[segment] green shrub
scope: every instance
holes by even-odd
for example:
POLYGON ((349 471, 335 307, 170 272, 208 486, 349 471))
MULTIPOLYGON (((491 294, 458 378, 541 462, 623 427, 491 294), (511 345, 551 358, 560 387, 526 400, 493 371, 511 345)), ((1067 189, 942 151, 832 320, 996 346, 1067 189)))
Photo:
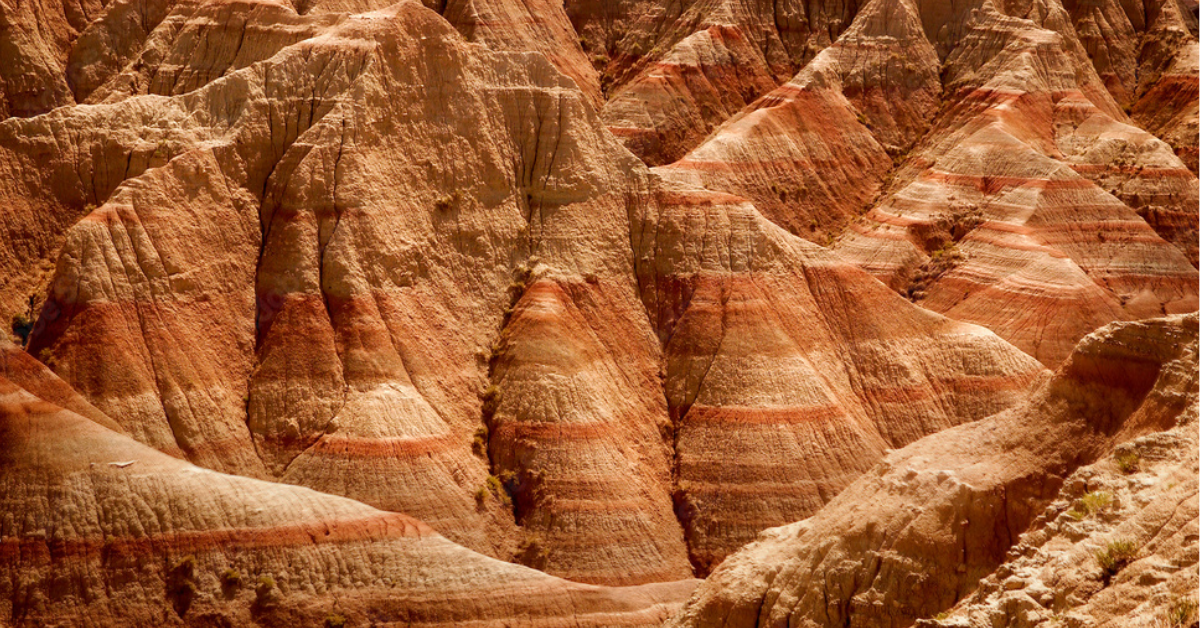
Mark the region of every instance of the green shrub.
POLYGON ((12 317, 10 329, 18 337, 22 346, 26 345, 35 323, 27 314, 18 314, 12 317))
POLYGON ((270 575, 265 575, 258 578, 255 591, 256 597, 253 607, 257 610, 261 610, 271 608, 278 604, 280 594, 275 581, 270 575))
POLYGON ((57 362, 57 357, 51 347, 45 347, 39 351, 38 356, 39 361, 49 368, 54 369, 57 362))
POLYGON ((1198 606, 1197 601, 1188 597, 1175 597, 1166 612, 1165 622, 1169 628, 1189 628, 1196 624, 1198 606))
POLYGON ((506 507, 510 507, 512 504, 511 496, 505 486, 505 482, 501 478, 494 475, 489 475, 486 481, 486 488, 506 507))
POLYGON ((1093 491, 1086 494, 1081 497, 1075 506, 1068 514, 1077 520, 1081 520, 1089 516, 1093 516, 1108 507, 1112 502, 1112 497, 1109 493, 1097 491, 1093 491))
POLYGON ((458 205, 461 200, 461 192, 455 191, 454 193, 441 195, 436 199, 434 204, 436 209, 440 212, 446 212, 458 205))
POLYGON ((1116 463, 1121 472, 1128 475, 1140 471, 1140 456, 1135 452, 1131 451, 1119 452, 1115 457, 1116 463))
POLYGON ((1102 549, 1096 551, 1095 558, 1102 570, 1102 576, 1106 584, 1117 573, 1135 560, 1137 553, 1137 548, 1133 541, 1124 539, 1111 541, 1102 549))
POLYGON ((196 581, 196 559, 191 555, 185 557, 171 569, 167 576, 168 596, 177 614, 182 617, 190 608, 198 592, 196 581))
POLYGON ((481 426, 476 431, 473 438, 472 447, 473 452, 479 456, 486 457, 488 448, 488 430, 486 426, 481 426))
POLYGON ((519 545, 516 560, 523 565, 537 569, 544 569, 548 561, 549 553, 545 547, 539 534, 533 533, 529 533, 522 541, 519 545))
POLYGON ((490 384, 481 395, 483 416, 485 421, 490 420, 494 415, 499 405, 501 396, 499 388, 494 384, 490 384))
POLYGON ((221 577, 222 585, 227 588, 232 588, 240 586, 242 579, 241 574, 236 569, 230 568, 224 571, 221 577))
POLYGON ((325 618, 324 624, 325 628, 344 628, 347 622, 346 618, 340 614, 336 613, 332 613, 325 618))

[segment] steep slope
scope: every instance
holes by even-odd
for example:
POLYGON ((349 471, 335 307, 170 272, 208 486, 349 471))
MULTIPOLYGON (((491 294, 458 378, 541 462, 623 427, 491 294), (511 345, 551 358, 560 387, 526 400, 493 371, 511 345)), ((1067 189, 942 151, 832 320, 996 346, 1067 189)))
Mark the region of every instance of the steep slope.
MULTIPOLYGON (((352 18, 324 13, 278 20, 289 9, 261 2, 257 11, 229 13, 239 5, 179 5, 148 41, 171 41, 185 67, 175 73, 205 87, 164 100, 127 93, 103 108, 67 112, 20 129, 21 138, 37 137, 48 123, 94 128, 125 161, 152 168, 110 193, 95 184, 90 192, 106 202, 70 230, 40 331, 32 338, 31 351, 55 356, 57 371, 145 442, 214 468, 255 475, 267 474, 421 517, 457 541, 507 559, 521 540, 502 496, 478 500, 491 466, 470 451, 479 427, 487 364, 476 355, 494 342, 511 300, 506 288, 519 261, 535 252, 564 277, 599 274, 611 304, 610 321, 642 321, 641 342, 630 336, 629 358, 651 373, 658 349, 633 289, 622 232, 631 181, 619 174, 630 160, 604 135, 582 94, 539 55, 490 53, 467 45, 445 21, 412 2, 352 18), (239 31, 271 31, 251 53, 213 42, 199 68, 228 66, 229 71, 193 73, 192 36, 226 42, 239 31), (143 124, 129 110, 175 119, 147 156, 142 141, 113 146, 110 140, 143 124), (464 146, 461 162, 429 161, 448 141, 464 146), (211 18, 237 14, 235 28, 211 18), (399 98, 395 85, 422 86, 399 98), (178 207, 162 200, 180 196, 190 200, 178 207), (270 60, 232 69, 268 53, 270 60)), ((666 577, 661 565, 609 564, 607 577, 622 580, 666 577)), ((658 540, 682 557, 682 540, 666 499, 658 499, 656 518, 669 523, 658 540)), ((648 448, 659 447, 659 419, 649 414, 648 448)), ((655 479, 669 477, 665 458, 650 472, 655 479)), ((672 578, 691 574, 676 561, 672 578)))
POLYGON ((1136 3, 1067 0, 1064 5, 1095 68, 1118 103, 1125 107, 1141 127, 1170 143, 1192 171, 1196 173, 1196 40, 1197 26, 1195 10, 1176 0, 1153 0, 1136 3))
MULTIPOLYGON (((1026 626, 1070 622, 1094 626, 1150 627, 1195 625, 1197 618, 1197 552, 1198 524, 1197 501, 1197 409, 1193 403, 1179 419, 1179 427, 1132 440, 1116 449, 1113 456, 1075 471, 1065 482, 1063 491, 1013 547, 1003 565, 981 583, 977 591, 940 620, 917 623, 925 627, 1026 626)), ((1192 374, 1177 371, 1173 376, 1186 377, 1192 374)))
POLYGON ((672 417, 677 468, 676 511, 684 525, 693 562, 703 574, 764 528, 810 516, 891 448, 900 447, 928 433, 982 417, 1017 402, 1043 372, 1037 363, 979 327, 956 323, 911 305, 864 273, 821 248, 791 236, 765 219, 744 199, 697 190, 679 189, 661 194, 661 214, 638 228, 642 296, 665 344, 666 394, 672 417))
MULTIPOLYGON (((265 0, 175 4, 144 39, 143 48, 88 97, 106 102, 0 124, 0 166, 13 175, 0 182, 11 212, 2 251, 6 296, 17 307, 40 279, 29 261, 59 258, 30 348, 88 400, 143 443, 210 468, 297 484, 419 518, 447 537, 477 551, 593 583, 626 584, 684 578, 713 565, 760 529, 810 514, 891 447, 1012 405, 1042 368, 993 336, 922 312, 873 281, 756 218, 752 230, 768 242, 781 296, 730 327, 722 352, 706 344, 708 309, 650 295, 688 285, 693 267, 724 274, 734 270, 702 244, 722 231, 657 238, 715 210, 657 194, 658 180, 611 136, 579 87, 539 53, 496 51, 468 43, 439 15, 412 1, 357 16, 338 13, 334 2, 293 7, 265 0), (795 482, 763 471, 771 463, 716 465, 707 480, 698 466, 718 455, 713 438, 737 429, 704 427, 703 408, 769 407, 782 419, 742 436, 748 448, 780 425, 797 427, 812 405, 830 414, 830 470, 795 482), (800 353, 796 372, 845 371, 826 392, 796 395, 788 378, 770 378, 751 394, 741 394, 738 364, 765 364, 778 351, 800 353), (825 321, 822 329, 794 330, 785 322, 813 315, 825 321), (846 281, 862 298, 829 293, 825 281, 846 281), (882 320, 859 315, 876 302, 898 311, 882 320), (781 507, 753 513, 762 494, 778 495, 781 507), (719 365, 702 387, 696 376, 705 361, 719 365), (892 372, 904 373, 900 392, 891 390, 892 372), (703 502, 734 485, 728 500, 703 502)), ((724 200, 713 215, 757 216, 752 206, 724 200)), ((787 447, 789 462, 818 452, 808 441, 787 447)), ((139 29, 117 18, 92 24, 97 29, 139 29)), ((750 282, 746 299, 763 298, 750 282)))
POLYGON ((10 116, 29 117, 75 102, 63 71, 71 45, 94 16, 103 10, 107 0, 6 0, 0 3, 0 53, 5 61, 0 67, 0 121, 10 116))
MULTIPOLYGON (((1196 84, 1197 51, 1195 15, 1175 0, 1155 0, 1128 6, 1118 2, 1064 2, 1096 69, 1115 98, 1138 126, 1170 144, 1192 173, 1196 172, 1197 89, 1196 84)), ((1195 204, 1195 181, 1185 173, 1155 168, 1155 182, 1147 188, 1146 184, 1127 186, 1128 174, 1121 176, 1116 172, 1127 160, 1116 161, 1108 176, 1093 179, 1139 213, 1163 238, 1181 248, 1195 267, 1197 263, 1195 204), (1179 199, 1163 198, 1164 182, 1174 197, 1182 195, 1179 199)))
POLYGON ((711 26, 684 39, 606 102, 602 116, 611 131, 633 152, 649 165, 656 166, 676 161, 697 145, 720 123, 744 108, 759 96, 775 88, 776 82, 769 72, 760 51, 736 28, 725 26, 711 26))
POLYGON ((568 75, 595 106, 599 107, 603 100, 598 72, 585 54, 561 3, 544 0, 529 0, 518 3, 501 0, 446 0, 442 13, 469 41, 482 43, 496 50, 509 51, 534 51, 542 53, 563 72, 568 75))
POLYGON ((17 627, 63 623, 94 626, 233 625, 319 625, 335 617, 386 626, 512 625, 515 620, 549 626, 655 626, 693 586, 691 582, 626 589, 606 589, 562 581, 526 568, 487 558, 450 543, 417 520, 309 490, 219 474, 169 457, 30 394, 5 379, 0 379, 0 518, 0 614, 17 627))
POLYGON ((669 164, 697 145, 707 133, 740 108, 793 75, 848 27, 860 4, 841 0, 764 2, 741 0, 689 0, 678 4, 628 0, 612 3, 571 0, 566 8, 587 49, 603 72, 602 81, 610 103, 605 106, 604 119, 629 148, 649 165, 669 164))
MULTIPOLYGON (((628 0, 613 3, 488 0, 120 0, 76 9, 40 2, 35 27, 0 30, 23 50, 0 73, 35 62, 53 90, 66 76, 64 108, 0 122, 0 318, 42 304, 27 355, 6 347, 0 374, 45 399, 175 457, 216 471, 298 485, 416 518, 470 550, 586 583, 622 586, 703 576, 763 529, 812 516, 893 448, 1012 407, 1087 333, 1106 322, 1196 310, 1197 179, 1178 156, 1195 98, 1187 49, 1188 10, 1152 2, 1141 8, 1104 4, 872 1, 628 0), (1121 11, 1133 30, 1103 30, 1121 11)), ((376 590, 365 607, 400 623, 407 613, 376 590)), ((296 596, 288 613, 327 613, 324 592, 309 603, 296 596)), ((463 622, 482 608, 450 596, 443 607, 463 622)))
POLYGON ((1133 210, 1092 181, 1130 192, 1127 196, 1183 210, 1196 202, 1197 183, 1163 142, 1104 113, 1071 70, 1071 52, 1059 34, 985 9, 974 14, 974 26, 947 60, 946 91, 958 95, 897 174, 893 191, 836 243, 837 250, 893 287, 931 309, 956 319, 981 323, 1051 367, 1059 363, 1081 336, 1109 321, 1196 309, 1196 271, 1180 250, 1163 241, 1133 210))
MULTIPOLYGON (((760 539, 729 558, 702 586, 669 626, 835 625, 906 626, 952 606, 972 592, 981 578, 996 570, 1018 538, 1059 495, 1071 473, 1106 456, 1121 442, 1189 422, 1181 432, 1194 434, 1194 407, 1197 402, 1197 317, 1193 315, 1133 323, 1112 324, 1087 337, 1053 377, 1027 403, 984 420, 937 433, 893 453, 811 519, 765 532, 760 539)), ((1184 539, 1175 532, 1196 524, 1194 504, 1159 520, 1174 523, 1162 529, 1165 552, 1184 539)), ((1144 530, 1139 538, 1146 541, 1156 533, 1144 530)), ((1189 488, 1171 496, 1186 498, 1189 488)))
POLYGON ((102 413, 40 362, 4 338, 0 336, 0 377, 34 395, 59 407, 91 420, 112 430, 123 433, 121 426, 102 413))
POLYGON ((879 193, 885 176, 892 166, 888 151, 899 154, 919 137, 938 102, 938 59, 931 44, 924 37, 916 7, 910 3, 875 1, 867 5, 837 42, 824 50, 788 83, 760 99, 721 126, 705 142, 666 169, 689 174, 696 186, 747 197, 772 221, 809 240, 822 241, 867 208, 879 193))

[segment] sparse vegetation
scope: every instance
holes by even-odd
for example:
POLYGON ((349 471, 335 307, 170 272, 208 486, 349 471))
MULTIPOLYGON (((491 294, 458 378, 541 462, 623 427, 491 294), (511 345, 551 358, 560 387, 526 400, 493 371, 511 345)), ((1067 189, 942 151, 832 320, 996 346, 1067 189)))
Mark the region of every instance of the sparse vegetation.
POLYGON ((13 316, 10 328, 20 341, 22 346, 26 344, 29 336, 32 331, 34 324, 33 320, 23 313, 13 316))
POLYGON ((38 352, 38 360, 48 367, 54 369, 57 362, 57 357, 51 347, 45 347, 38 352))
POLYGON ((906 292, 907 297, 913 302, 924 298, 928 287, 942 276, 962 263, 967 258, 958 250, 953 241, 945 243, 931 254, 930 260, 915 273, 906 292))
POLYGON ((1190 597, 1176 596, 1172 600, 1170 605, 1164 613, 1163 620, 1158 623, 1166 628, 1191 628, 1197 624, 1198 602, 1190 597))
POLYGON ((325 618, 324 624, 325 628, 344 628, 347 623, 347 619, 342 615, 338 613, 332 613, 325 618))
POLYGON ((268 575, 263 575, 258 578, 255 592, 256 596, 254 604, 254 608, 260 610, 267 609, 277 605, 281 596, 274 579, 268 575))
POLYGON ((519 545, 516 557, 517 562, 527 566, 539 569, 544 569, 548 561, 549 553, 544 544, 540 535, 536 533, 528 533, 519 545))
POLYGON ((168 596, 177 614, 182 617, 190 608, 198 592, 196 580, 196 561, 194 557, 189 555, 173 566, 167 575, 168 596))
POLYGON ((501 397, 499 388, 494 384, 490 384, 484 391, 481 396, 483 417, 485 422, 490 420, 494 415, 499 405, 501 397))
POLYGON ((28 297, 28 303, 26 312, 13 316, 11 323, 11 330, 20 340, 22 348, 27 346, 29 337, 36 323, 35 307, 36 303, 36 297, 32 295, 28 297))
POLYGON ((1115 458, 1116 464, 1121 472, 1128 475, 1140 471, 1140 457, 1136 452, 1130 451, 1118 452, 1115 458))
POLYGON ((494 475, 489 475, 486 481, 488 491, 494 495, 506 507, 511 506, 512 502, 509 494, 500 478, 494 475))
POLYGON ((487 457, 488 440, 488 430, 486 426, 481 426, 475 432, 472 444, 472 450, 477 456, 487 457))
POLYGON ((1133 541, 1124 539, 1110 541, 1103 549, 1096 551, 1095 558, 1102 571, 1102 578, 1106 586, 1113 576, 1135 560, 1137 553, 1137 548, 1133 541))
POLYGON ((1081 520, 1090 516, 1094 516, 1109 506, 1112 502, 1112 495, 1106 492, 1096 491, 1092 491, 1082 496, 1068 514, 1076 520, 1081 520))
POLYGON ((233 568, 229 568, 224 571, 221 577, 221 580, 223 587, 230 588, 234 588, 240 586, 242 579, 240 572, 233 568))

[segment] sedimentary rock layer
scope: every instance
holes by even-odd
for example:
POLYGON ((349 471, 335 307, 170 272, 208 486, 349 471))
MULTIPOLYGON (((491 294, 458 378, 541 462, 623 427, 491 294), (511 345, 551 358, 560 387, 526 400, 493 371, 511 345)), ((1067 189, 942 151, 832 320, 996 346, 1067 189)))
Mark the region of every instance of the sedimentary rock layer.
MULTIPOLYGON (((850 486, 817 515, 805 521, 770 530, 720 566, 668 626, 841 625, 906 626, 945 610, 973 591, 977 582, 1005 561, 1008 550, 1062 490, 1064 479, 1077 469, 1110 454, 1115 445, 1138 436, 1170 428, 1193 414, 1197 398, 1197 317, 1193 315, 1133 323, 1116 323, 1087 337, 1051 379, 1023 405, 984 420, 941 432, 888 455, 881 464, 850 486)), ((1194 525, 1195 510, 1179 512, 1183 520, 1162 531, 1172 539, 1177 525, 1194 525)))
MULTIPOLYGON (((967 476, 969 447, 982 446, 985 467, 1005 444, 957 427, 1027 402, 1003 443, 1043 454, 1040 483, 983 472, 950 500, 982 495, 966 571, 952 571, 954 594, 929 597, 944 609, 985 575, 1067 472, 1149 426, 1125 421, 1122 435, 1090 433, 1071 411, 1124 417, 1115 387, 1141 387, 1142 366, 1167 359, 1159 349, 1115 359, 1128 382, 1078 383, 1096 345, 1068 359, 1078 339, 1108 322, 1196 310, 1195 9, 1177 3, 925 1, 547 0, 76 0, 0 1, 0 318, 29 344, 0 348, 0 374, 21 389, 12 416, 29 414, 27 393, 165 453, 137 481, 237 510, 250 500, 298 499, 280 539, 322 518, 352 521, 366 511, 444 550, 393 567, 419 574, 399 581, 372 561, 413 537, 353 536, 350 549, 271 555, 328 572, 319 579, 286 572, 286 603, 251 608, 248 589, 218 601, 220 559, 175 557, 169 542, 151 536, 155 565, 137 585, 152 602, 98 602, 103 621, 150 617, 181 593, 232 623, 319 624, 336 598, 355 619, 385 622, 569 622, 575 604, 582 624, 654 623, 686 585, 613 590, 564 583, 469 554, 469 550, 593 585, 640 585, 705 575, 765 528, 827 514, 846 549, 904 519, 848 516, 836 496, 888 453, 941 430, 967 476), (1075 445, 1077 458, 1020 439, 1037 437, 1075 445), (397 600, 385 576, 430 596, 397 600), (1027 394, 1067 359, 1058 387, 1027 394), (214 484, 172 484, 183 469, 214 484), (1015 492, 1000 506, 988 491, 999 486, 1015 492), (516 588, 495 589, 489 579, 513 576, 516 588), (1028 495, 1027 511, 997 514, 1028 495)), ((6 597, 35 623, 103 596, 91 574, 63 600, 52 583, 6 597)), ((928 609, 875 610, 876 594, 847 593, 852 621, 903 623, 928 609)), ((166 500, 183 537, 224 526, 219 516, 166 500)), ((883 551, 879 599, 900 596, 890 574, 910 574, 883 551)), ((794 616, 790 592, 762 607, 775 619, 794 616)), ((103 514, 104 526, 151 525, 137 515, 103 514)), ((945 554, 943 529, 912 560, 945 554)), ((908 504, 936 492, 923 468, 908 504)), ((76 455, 115 446, 97 431, 76 455)), ((1 477, 39 476, 35 460, 1 477)), ((888 509, 902 502, 871 478, 888 509)))
POLYGON ((677 466, 676 511, 686 530, 693 562, 705 573, 763 528, 804 518, 820 508, 889 449, 902 446, 923 435, 984 416, 1015 403, 1044 371, 1034 361, 979 327, 954 322, 913 306, 865 273, 818 246, 790 236, 737 197, 687 189, 663 193, 660 216, 641 230, 643 298, 665 344, 666 392, 672 418, 677 466))
POLYGON ((332 617, 386 625, 510 625, 515 620, 550 626, 655 626, 693 586, 691 582, 626 589, 605 589, 558 580, 534 570, 484 557, 447 541, 424 524, 405 515, 378 511, 359 503, 305 489, 215 473, 167 456, 40 398, 0 378, 0 505, 0 613, 17 627, 67 622, 97 626, 206 625, 319 625, 332 617))
POLYGON ((1185 208, 1195 204, 1196 180, 1163 142, 1106 114, 1070 67, 1072 55, 1061 36, 994 12, 978 11, 975 30, 968 32, 948 59, 945 76, 953 104, 896 175, 895 189, 837 242, 839 252, 922 305, 955 318, 985 325, 1051 367, 1059 363, 1081 336, 1109 321, 1196 309, 1196 272, 1181 250, 1162 240, 1132 209, 1104 189, 1110 189, 1132 203, 1178 211, 1182 223, 1196 224, 1185 208))

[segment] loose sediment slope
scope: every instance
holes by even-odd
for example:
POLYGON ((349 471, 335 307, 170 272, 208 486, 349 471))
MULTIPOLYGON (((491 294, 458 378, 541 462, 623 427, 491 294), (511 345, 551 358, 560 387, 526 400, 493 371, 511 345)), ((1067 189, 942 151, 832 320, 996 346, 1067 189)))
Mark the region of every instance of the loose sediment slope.
MULTIPOLYGON (((1027 403, 984 420, 941 432, 892 453, 811 519, 768 531, 719 567, 669 625, 678 626, 833 625, 906 626, 947 609, 975 590, 980 579, 997 570, 1019 538, 1057 498, 1074 493, 1063 484, 1077 469, 1111 455, 1118 444, 1149 433, 1176 428, 1178 438, 1195 438, 1197 317, 1191 316, 1110 325, 1085 338, 1057 372, 1027 403)), ((1161 548, 1163 560, 1190 552, 1194 563, 1195 541, 1185 550, 1187 528, 1195 529, 1196 512, 1193 503, 1170 516, 1145 513, 1164 522, 1161 539, 1149 529, 1135 535, 1136 520, 1126 526, 1147 565, 1157 562, 1148 557, 1161 548)), ((1163 499, 1184 499, 1195 490, 1193 467, 1191 489, 1169 487, 1163 499)), ((1102 578, 1102 584, 1131 582, 1120 575, 1102 578)), ((1091 586, 1097 604, 1110 597, 1091 586)), ((1189 454, 1180 454, 1182 464, 1188 464, 1189 454)))
POLYGON ((518 620, 549 626, 656 626, 691 588, 691 582, 626 589, 605 589, 558 580, 531 569, 491 559, 457 546, 406 515, 378 511, 362 504, 300 488, 220 474, 167 456, 40 398, 4 379, 0 381, 0 528, 0 615, 17 626, 56 624, 99 626, 202 625, 320 625, 332 617, 384 625, 456 626, 470 620, 473 625, 502 626, 518 620))
POLYGON ((900 447, 928 433, 982 417, 1016 403, 1045 371, 1034 361, 981 328, 956 322, 911 305, 868 275, 820 247, 788 235, 740 198, 683 188, 660 195, 661 214, 639 230, 643 297, 665 344, 667 400, 673 421, 677 471, 676 510, 687 534, 693 561, 703 574, 762 529, 800 519, 814 513, 890 448, 900 447))
MULTIPOLYGON (((267 0, 176 4, 159 19, 147 14, 144 46, 88 96, 101 103, 0 124, 0 161, 15 176, 2 184, 18 218, 4 254, 14 290, 40 281, 22 262, 59 256, 29 350, 132 436, 157 449, 216 470, 296 484, 417 517, 458 544, 586 582, 624 584, 680 579, 707 570, 761 529, 810 515, 889 448, 1014 404, 1041 367, 980 328, 955 324, 913 306, 816 247, 804 248, 739 198, 712 202, 661 191, 663 184, 610 136, 578 84, 537 53, 495 51, 469 44, 439 15, 412 1, 352 16, 318 3, 301 11, 267 0), (778 455, 700 470, 728 437, 754 449, 780 429, 823 436, 778 446, 778 455), (776 287, 736 289, 720 345, 712 345, 720 277, 762 272, 776 287), (709 214, 755 240, 728 251, 755 263, 725 261, 703 243, 728 237, 716 222, 711 233, 684 227, 709 214), (792 376, 764 378, 753 392, 739 368, 766 370, 773 354, 796 356, 792 376), (794 382, 822 371, 848 374, 798 394, 794 382), (787 479, 773 472, 811 456, 829 459, 787 479), (768 417, 762 422, 712 421, 712 411, 768 417), (814 329, 789 329, 788 320, 823 319, 814 329), (864 313, 875 306, 893 310, 881 319, 864 313), (779 504, 758 513, 765 494, 779 504), (855 286, 843 295, 830 282, 855 286), (717 367, 701 382, 703 364, 717 367)), ((86 41, 106 42, 130 25, 107 13, 86 41)), ((854 53, 844 45, 829 56, 847 64, 854 53)))
MULTIPOLYGON (((1073 528, 1059 502, 1082 498, 1079 480, 1119 442, 1167 427, 1175 387, 1154 365, 1183 363, 1160 337, 1194 334, 1195 319, 1128 325, 1075 345, 1103 324, 1195 311, 1197 304, 1195 7, 1182 2, 730 0, 401 0, 0 0, 0 316, 28 345, 0 347, 13 440, 0 440, 0 473, 18 494, 63 498, 11 529, 77 530, 75 512, 102 512, 76 555, 47 540, 14 568, 0 622, 51 623, 56 615, 145 622, 313 624, 341 608, 354 622, 651 624, 661 620, 694 576, 718 572, 691 612, 762 597, 762 620, 900 626, 961 601, 951 620, 1020 622, 1015 573, 1084 555, 1110 531, 1091 515, 1073 528), (831 553, 733 601, 713 592, 731 580, 721 563, 761 531, 810 517, 831 553), (245 528, 255 570, 273 573, 287 603, 258 605, 248 588, 225 593, 215 572, 240 567, 211 553, 175 556, 174 539, 245 528), (109 561, 103 533, 164 525, 170 539, 134 543, 154 564, 143 572, 109 561), (146 462, 133 484, 119 465, 92 479, 91 454, 112 450, 146 462), (322 519, 347 523, 334 545, 303 541, 322 519), (833 606, 789 589, 813 568, 833 606), (869 473, 884 456, 917 469, 912 477, 869 473), (106 497, 173 508, 166 514, 107 506, 106 497), (884 514, 845 505, 866 489, 880 498, 884 514), (1033 562, 995 571, 1014 542, 1033 562), (241 517, 248 500, 280 505, 278 513, 241 517), (1079 418, 1121 422, 1119 435, 1079 418), (929 461, 887 452, 912 445, 929 461), (399 599, 384 577, 415 592, 399 599), (78 435, 87 419, 109 430, 78 435), (55 445, 42 427, 71 436, 55 445), (64 584, 48 573, 86 574, 64 584)), ((1182 583, 1151 560, 1097 590, 1083 567, 1045 585, 1082 604, 1079 617, 1151 619, 1182 583)), ((1152 521, 1177 492, 1140 486, 1111 479, 1110 523, 1152 521)), ((1148 556, 1186 559, 1187 531, 1173 536, 1148 556)), ((759 569, 736 558, 736 574, 759 569)))

